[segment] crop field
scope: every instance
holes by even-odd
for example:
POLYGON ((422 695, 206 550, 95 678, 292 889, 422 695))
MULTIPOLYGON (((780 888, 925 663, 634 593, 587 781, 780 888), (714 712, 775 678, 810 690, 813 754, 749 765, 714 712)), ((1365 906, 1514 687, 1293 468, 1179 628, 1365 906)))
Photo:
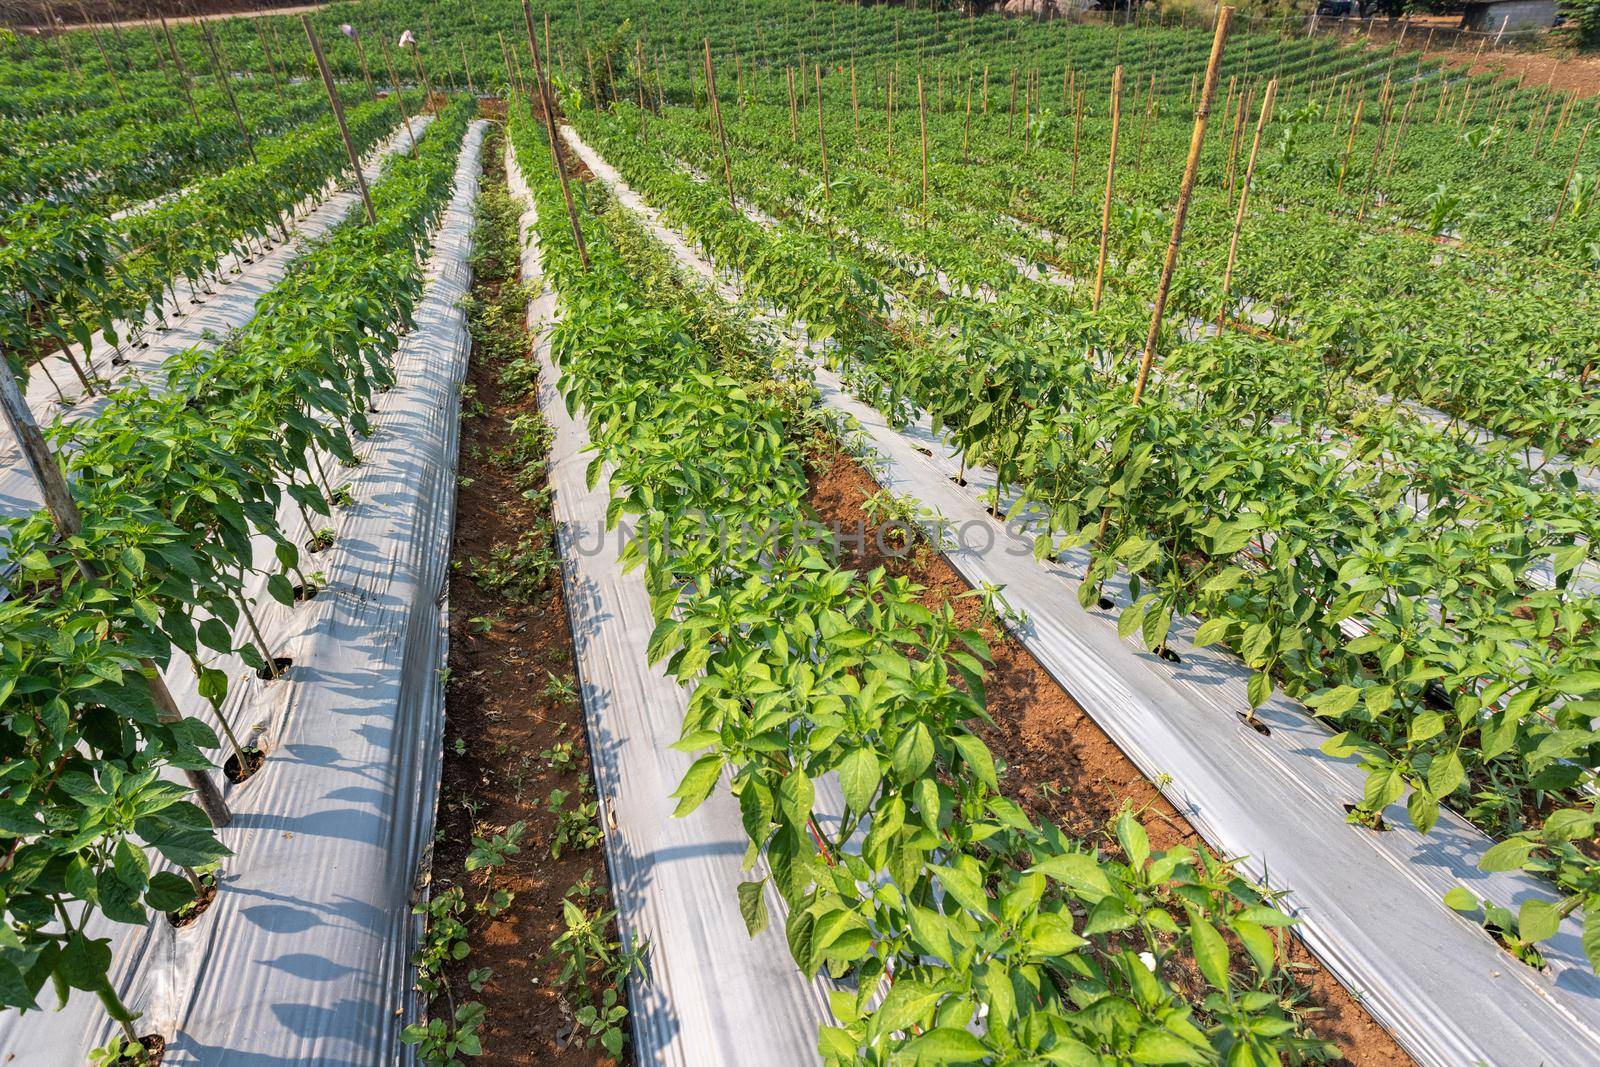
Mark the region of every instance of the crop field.
POLYGON ((951 1065, 1600 1064, 1600 383, 1600 104, 1293 19, 1233 10, 1040 20, 943 5, 761 0, 354 0, 303 13, 0 30, 0 411, 0 1061, 29 1065, 396 1064, 951 1065))

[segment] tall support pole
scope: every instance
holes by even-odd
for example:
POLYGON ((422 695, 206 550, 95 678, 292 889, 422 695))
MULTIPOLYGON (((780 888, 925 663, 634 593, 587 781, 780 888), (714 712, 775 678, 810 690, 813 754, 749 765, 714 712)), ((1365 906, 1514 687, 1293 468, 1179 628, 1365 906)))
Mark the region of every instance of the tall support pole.
POLYGON ((1269 122, 1278 84, 1277 79, 1272 79, 1267 85, 1239 193, 1239 198, 1222 285, 1222 297, 1217 319, 1219 328, 1225 320, 1229 301, 1229 291, 1252 181, 1265 126, 1269 122))
POLYGON ((276 92, 281 102, 285 97, 283 80, 274 57, 269 47, 260 18, 253 20, 265 62, 273 79, 276 92))
POLYGON ((1594 124, 1594 120, 1590 120, 1583 129, 1570 167, 1563 185, 1558 203, 1552 217, 1549 228, 1549 234, 1553 232, 1560 218, 1574 178, 1576 174, 1580 159, 1587 140, 1594 124))
POLYGON ((361 35, 358 28, 350 25, 348 32, 356 47, 359 65, 371 98, 375 103, 378 99, 374 83, 372 79, 361 35))
POLYGON ((241 113, 228 76, 206 20, 200 19, 199 23, 213 66, 215 74, 233 113, 237 127, 246 144, 247 151, 253 163, 257 161, 252 138, 241 113))
POLYGON ((925 223, 928 209, 929 191, 929 163, 924 82, 922 75, 918 73, 918 84, 919 121, 921 142, 921 183, 922 207, 925 223))
MULTIPOLYGON (((58 533, 64 539, 72 538, 82 530, 82 519, 59 464, 51 452, 13 376, 0 355, 0 409, 27 463, 58 533)), ((231 816, 219 789, 211 776, 197 769, 186 769, 184 773, 198 803, 214 827, 226 826, 231 816)), ((182 713, 155 664, 150 659, 141 659, 140 664, 160 720, 166 724, 182 721, 182 713)), ((95 577, 94 568, 81 559, 78 568, 88 577, 95 577)))
POLYGON ((463 42, 458 41, 469 92, 475 99, 478 95, 470 66, 469 58, 463 42))
POLYGON ((1172 231, 1155 300, 1150 327, 1140 363, 1132 401, 1136 405, 1140 402, 1156 352, 1162 319, 1177 261, 1195 178, 1197 172, 1218 71, 1234 11, 1233 7, 1225 6, 1220 8, 1200 102, 1198 107, 1186 165, 1176 205, 1172 231))
POLYGON ((338 96, 332 76, 313 28, 307 16, 302 13, 301 21, 309 42, 348 155, 369 223, 375 225, 377 221, 374 206, 362 170, 359 157, 350 138, 342 106, 338 96))
POLYGON ((1102 301, 1111 217, 1111 208, 1120 128, 1121 100, 1123 85, 1123 67, 1118 64, 1113 73, 1110 102, 1111 120, 1111 129, 1105 188, 1103 201, 1100 238, 1092 303, 1092 309, 1098 311, 1102 301))
MULTIPOLYGON (((404 101, 401 85, 384 35, 380 33, 378 38, 381 52, 384 58, 393 89, 394 98, 399 115, 407 131, 409 146, 409 155, 415 159, 417 147, 417 138, 410 120, 410 116, 404 101)), ((508 62, 508 80, 509 82, 510 66, 508 62)), ((502 48, 504 48, 504 43, 502 38, 502 48)))
POLYGON ((1350 156, 1352 152, 1355 138, 1359 128, 1364 106, 1364 98, 1358 100, 1352 120, 1343 156, 1336 183, 1336 193, 1342 194, 1342 185, 1347 173, 1350 156))
POLYGON ((412 43, 411 49, 418 78, 426 94, 423 110, 425 112, 432 106, 434 94, 426 71, 421 59, 419 43, 412 43))
POLYGON ((731 160, 720 110, 720 104, 716 88, 713 62, 708 38, 703 38, 704 58, 704 66, 708 97, 712 118, 715 124, 721 150, 725 178, 730 205, 737 214, 738 208, 731 171, 731 160))
POLYGON ((81 0, 78 1, 78 8, 85 22, 89 27, 93 39, 102 57, 105 68, 119 102, 126 103, 126 98, 108 51, 99 33, 97 25, 90 20, 81 0))
POLYGON ((564 154, 556 124, 553 101, 537 41, 529 0, 522 0, 526 32, 535 67, 535 76, 552 151, 552 160, 558 176, 581 264, 586 273, 591 267, 577 212, 571 194, 569 181, 566 171, 564 154))
POLYGON ((823 93, 819 64, 813 63, 816 95, 819 149, 825 201, 831 199, 831 192, 827 156, 827 149, 825 133, 823 93))
POLYGON ((190 88, 188 74, 169 27, 164 17, 160 17, 160 22, 170 54, 179 77, 179 82, 190 110, 193 120, 197 125, 200 121, 198 111, 190 88))

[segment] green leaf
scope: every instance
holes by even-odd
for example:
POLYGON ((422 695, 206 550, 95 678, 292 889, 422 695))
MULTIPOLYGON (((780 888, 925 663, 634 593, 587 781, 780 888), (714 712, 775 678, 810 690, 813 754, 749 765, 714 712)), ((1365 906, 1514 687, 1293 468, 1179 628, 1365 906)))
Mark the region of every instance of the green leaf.
POLYGON ((909 978, 899 978, 894 983, 875 1014, 874 1021, 878 1033, 884 1035, 924 1024, 936 1006, 942 994, 937 987, 909 978))
POLYGON ((175 912, 195 898, 193 888, 188 880, 173 872, 163 871, 152 875, 148 889, 145 894, 145 902, 154 910, 161 912, 175 912))
POLYGON ((1111 884, 1101 864, 1090 855, 1083 853, 1065 853, 1049 858, 1032 868, 1031 872, 1042 873, 1075 890, 1076 894, 1091 902, 1097 901, 1112 892, 1111 884))
POLYGON ((1490 873, 1514 870, 1522 867, 1535 848, 1535 843, 1521 838, 1511 838, 1498 843, 1485 852, 1478 865, 1480 870, 1490 873))
POLYGON ((1225 940, 1213 925, 1197 913, 1190 913, 1190 934, 1191 946, 1196 962, 1205 978, 1213 986, 1226 992, 1230 985, 1228 948, 1225 940))
POLYGON ((956 1027, 937 1027, 912 1040, 901 1050, 900 1057, 905 1063, 933 1067, 979 1064, 989 1056, 989 1050, 979 1039, 966 1030, 956 1027))
POLYGON ((876 754, 871 748, 863 747, 854 750, 844 757, 837 769, 844 798, 853 812, 862 813, 868 811, 881 780, 881 768, 876 754))
POLYGON ((713 753, 698 758, 691 766, 672 795, 679 800, 673 816, 683 817, 691 813, 705 801, 715 786, 721 771, 721 757, 713 753))
POLYGON ((769 924, 769 915, 764 895, 765 878, 758 881, 739 883, 737 890, 740 912, 750 936, 754 937, 763 931, 769 924))
POLYGON ((1518 922, 1518 932, 1523 939, 1529 941, 1542 941, 1554 936, 1560 925, 1561 915, 1557 906, 1545 900, 1534 898, 1523 901, 1519 911, 1518 922))
POLYGON ((1479 900, 1469 891, 1463 887, 1457 886, 1449 890, 1443 897, 1443 901, 1447 906, 1456 911, 1469 912, 1479 910, 1479 900))

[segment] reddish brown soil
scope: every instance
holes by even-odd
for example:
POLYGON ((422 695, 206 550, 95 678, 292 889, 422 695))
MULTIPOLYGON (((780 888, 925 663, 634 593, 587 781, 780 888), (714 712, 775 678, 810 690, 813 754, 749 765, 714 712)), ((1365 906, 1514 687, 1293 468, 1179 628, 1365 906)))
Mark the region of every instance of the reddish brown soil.
POLYGON ((56 0, 48 4, 43 0, 5 0, 0 6, 0 17, 8 24, 19 28, 50 27, 52 13, 56 25, 68 28, 84 25, 86 13, 89 20, 104 25, 137 26, 164 17, 171 24, 207 19, 295 14, 314 11, 325 5, 321 3, 304 3, 299 0, 80 0, 56 0))
MULTIPOLYGON (((882 566, 923 586, 925 604, 952 603, 962 625, 983 630, 994 655, 986 680, 987 706, 995 725, 983 731, 984 740, 1012 772, 1002 785, 1033 817, 1048 819, 1068 832, 1116 852, 1116 843, 1103 832, 1126 803, 1142 814, 1152 845, 1160 850, 1181 844, 1197 849, 1206 847, 1198 834, 1020 642, 996 626, 982 624, 980 599, 963 595, 971 589, 942 556, 922 545, 906 556, 884 556, 875 535, 866 538, 866 552, 848 551, 840 565, 867 568, 882 566)), ((1412 1061, 1333 976, 1315 960, 1298 939, 1290 939, 1290 963, 1307 995, 1301 1007, 1312 1012, 1312 1024, 1319 1037, 1336 1042, 1349 1062, 1360 1067, 1390 1067, 1412 1061)), ((862 467, 848 457, 836 453, 818 462, 808 500, 823 524, 853 531, 867 521, 861 503, 879 489, 862 467)))
POLYGON ((1526 87, 1539 87, 1548 84, 1558 90, 1575 93, 1582 98, 1600 94, 1600 56, 1566 56, 1553 52, 1523 53, 1516 52, 1478 56, 1471 50, 1430 51, 1430 58, 1441 58, 1454 65, 1468 67, 1471 74, 1490 72, 1506 78, 1521 78, 1526 87))
MULTIPOLYGON (((553 860, 548 846, 557 820, 545 807, 552 788, 575 794, 591 776, 581 704, 546 694, 547 677, 575 678, 572 643, 559 576, 553 576, 537 603, 519 604, 469 578, 471 560, 487 558, 496 544, 515 544, 523 533, 549 523, 513 480, 518 470, 500 458, 512 443, 506 420, 537 408, 533 394, 510 398, 499 384, 500 366, 488 365, 475 354, 467 377, 484 410, 462 421, 459 492, 450 595, 450 657, 444 767, 433 874, 435 894, 455 883, 467 886, 470 901, 482 898, 479 876, 462 870, 473 832, 500 832, 520 819, 528 825, 520 850, 493 876, 493 884, 516 894, 511 908, 494 919, 474 919, 470 955, 448 973, 458 1001, 475 997, 488 1009, 481 1034, 484 1052, 473 1064, 573 1067, 615 1063, 605 1052, 571 1040, 571 1011, 553 986, 561 968, 545 956, 562 929, 562 900, 570 887, 588 877, 604 890, 609 879, 601 850, 567 851, 553 860), (562 741, 572 743, 579 757, 572 769, 552 771, 539 753, 562 741), (478 995, 466 988, 467 967, 491 967, 494 975, 478 995)), ((504 182, 499 151, 485 148, 485 187, 504 182)), ((588 910, 609 905, 608 892, 582 902, 588 910)))

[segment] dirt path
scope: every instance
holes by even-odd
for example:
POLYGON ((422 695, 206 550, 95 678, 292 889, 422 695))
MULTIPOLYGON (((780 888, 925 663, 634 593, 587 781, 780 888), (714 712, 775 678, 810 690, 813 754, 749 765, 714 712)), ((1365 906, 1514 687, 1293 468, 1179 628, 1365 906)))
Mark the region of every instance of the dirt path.
MULTIPOLYGON (((182 10, 193 10, 196 4, 173 5, 173 11, 159 11, 145 18, 112 19, 100 17, 118 8, 126 9, 127 5, 112 3, 88 3, 89 16, 100 26, 137 27, 158 23, 162 15, 170 25, 206 21, 309 13, 324 7, 326 3, 299 4, 264 8, 253 6, 251 0, 242 0, 240 9, 231 9, 228 0, 211 0, 200 5, 208 9, 202 14, 178 14, 182 10)), ((13 14, 9 9, 4 14, 18 32, 29 32, 50 28, 42 10, 37 8, 13 14), (27 21, 18 23, 12 19, 27 21)), ((65 30, 80 28, 85 25, 76 5, 55 7, 58 28, 65 30)), ((151 11, 164 5, 145 5, 151 11)))

